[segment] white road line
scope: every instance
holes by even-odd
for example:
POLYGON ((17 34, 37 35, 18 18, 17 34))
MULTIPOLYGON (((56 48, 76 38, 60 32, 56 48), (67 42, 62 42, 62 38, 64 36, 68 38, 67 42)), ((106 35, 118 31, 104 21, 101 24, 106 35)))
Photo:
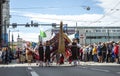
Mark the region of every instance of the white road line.
POLYGON ((85 69, 86 68, 88 67, 81 67, 85 69))
POLYGON ((39 76, 35 71, 31 71, 31 75, 34 76, 39 76))
POLYGON ((108 70, 100 69, 92 68, 90 69, 93 70, 104 72, 111 72, 108 70))
POLYGON ((115 72, 118 74, 120 74, 120 72, 115 72))
POLYGON ((28 67, 28 70, 32 70, 32 68, 30 67, 28 67))

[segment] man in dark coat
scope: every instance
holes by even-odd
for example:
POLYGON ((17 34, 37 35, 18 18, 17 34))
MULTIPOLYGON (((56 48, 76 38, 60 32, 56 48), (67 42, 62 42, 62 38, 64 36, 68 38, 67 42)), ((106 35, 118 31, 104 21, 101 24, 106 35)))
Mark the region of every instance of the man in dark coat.
POLYGON ((79 49, 77 48, 79 48, 77 44, 76 39, 74 39, 71 46, 71 51, 72 55, 71 58, 73 62, 74 60, 74 65, 78 65, 77 64, 76 60, 77 62, 79 55, 79 49))
POLYGON ((44 47, 41 41, 38 48, 39 57, 40 65, 44 66, 43 65, 44 57, 44 47))
POLYGON ((77 44, 74 42, 73 41, 71 48, 72 56, 72 60, 77 60, 77 53, 78 49, 77 48, 77 44))
POLYGON ((51 48, 49 41, 46 41, 45 52, 45 58, 46 66, 49 66, 50 64, 50 60, 51 48))

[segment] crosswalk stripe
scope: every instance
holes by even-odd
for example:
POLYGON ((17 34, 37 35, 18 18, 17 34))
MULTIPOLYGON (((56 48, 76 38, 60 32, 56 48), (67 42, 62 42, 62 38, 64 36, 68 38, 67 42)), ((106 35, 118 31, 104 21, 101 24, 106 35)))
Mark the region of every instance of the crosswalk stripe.
POLYGON ((28 67, 28 70, 32 70, 32 68, 30 67, 28 67))
POLYGON ((31 75, 34 76, 39 76, 35 71, 31 71, 31 75))
POLYGON ((108 70, 100 69, 92 68, 90 69, 93 70, 105 72, 111 72, 108 70))
POLYGON ((115 72, 118 74, 120 74, 120 72, 115 72))

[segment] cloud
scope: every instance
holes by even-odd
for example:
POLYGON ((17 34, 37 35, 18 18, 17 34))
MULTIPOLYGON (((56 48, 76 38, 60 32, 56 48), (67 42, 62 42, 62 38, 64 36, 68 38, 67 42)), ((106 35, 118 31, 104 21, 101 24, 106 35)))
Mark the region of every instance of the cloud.
MULTIPOLYGON (((33 33, 35 32, 29 32, 25 33, 21 31, 17 32, 10 32, 10 41, 12 41, 12 36, 13 34, 13 38, 16 43, 18 36, 19 34, 20 38, 21 38, 26 41, 37 42, 39 41, 39 37, 38 37, 40 33, 39 32, 33 33)), ((51 33, 50 29, 45 31, 47 35, 47 37, 42 40, 45 41, 49 39, 51 39, 52 35, 51 37, 51 33)))
MULTIPOLYGON (((63 21, 64 24, 68 24, 68 26, 76 26, 76 21, 78 24, 78 26, 119 26, 120 24, 119 19, 120 21, 120 16, 119 16, 120 11, 119 7, 120 9, 120 0, 96 0, 99 1, 99 5, 98 3, 97 5, 104 9, 104 14, 90 14, 74 15, 64 15, 50 14, 34 13, 30 12, 26 12, 22 11, 23 12, 17 11, 12 11, 14 14, 14 12, 17 13, 19 12, 19 15, 26 17, 27 17, 31 20, 33 20, 37 22, 50 23, 55 23, 59 24, 61 20, 62 21, 63 21)), ((22 37, 26 40, 33 41, 31 40, 37 41, 38 39, 38 34, 34 33, 27 33, 27 37, 26 34, 22 33, 20 33, 21 37, 22 37)), ((16 36, 17 38, 17 33, 16 36)))
POLYGON ((28 41, 33 41, 38 42, 38 37, 39 33, 26 33, 26 34, 21 32, 17 33, 19 32, 14 32, 11 34, 10 35, 10 41, 12 41, 12 34, 13 34, 14 39, 13 37, 14 41, 17 41, 18 35, 19 33, 20 38, 23 38, 23 40, 28 41))
POLYGON ((104 17, 100 20, 107 21, 111 21, 113 23, 114 22, 118 22, 118 24, 120 23, 118 21, 120 20, 120 15, 119 17, 120 9, 120 0, 98 0, 102 3, 98 4, 98 5, 103 8, 105 13, 104 13, 102 17, 104 17))
POLYGON ((96 24, 103 26, 105 26, 109 24, 112 26, 113 26, 115 22, 115 26, 116 25, 119 25, 119 21, 120 17, 119 18, 120 8, 119 10, 120 6, 120 0, 95 0, 98 2, 97 5, 104 9, 104 14, 89 14, 73 15, 63 15, 51 14, 47 14, 37 13, 22 11, 15 11, 13 10, 10 12, 15 13, 16 13, 22 16, 29 18, 31 20, 35 20, 36 22, 51 23, 60 23, 60 21, 63 21, 63 23, 68 24, 70 26, 75 26, 76 22, 78 22, 78 26, 84 25, 89 26, 87 25, 92 26, 94 26, 94 23, 96 27, 96 24), (116 23, 117 21, 117 24, 116 23))
POLYGON ((93 22, 98 19, 103 15, 99 14, 90 14, 76 15, 57 15, 45 14, 41 14, 27 13, 29 14, 24 14, 24 16, 32 18, 30 19, 33 20, 40 22, 51 23, 55 23, 59 24, 61 20, 62 21, 63 21, 64 24, 68 24, 68 26, 75 26, 77 21, 79 24, 84 24, 84 22, 86 26, 88 22, 88 24, 92 22, 93 22))

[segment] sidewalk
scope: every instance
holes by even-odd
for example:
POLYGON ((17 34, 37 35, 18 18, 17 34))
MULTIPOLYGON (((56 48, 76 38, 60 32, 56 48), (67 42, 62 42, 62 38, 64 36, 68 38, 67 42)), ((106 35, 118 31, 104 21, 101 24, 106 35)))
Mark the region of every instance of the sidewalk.
MULTIPOLYGON (((120 66, 120 64, 114 63, 105 63, 91 62, 81 62, 81 60, 79 64, 78 62, 78 66, 88 66, 86 65, 93 66, 120 66)), ((26 67, 30 66, 33 67, 37 67, 39 66, 35 64, 37 63, 31 63, 31 65, 28 65, 28 63, 22 63, 24 64, 20 63, 14 63, 16 62, 12 63, 11 63, 7 65, 8 64, 0 64, 0 68, 3 67, 26 67)), ((73 64, 68 64, 70 63, 66 62, 65 63, 61 65, 57 65, 56 63, 52 63, 51 67, 52 66, 73 66, 73 64)))
POLYGON ((110 63, 102 62, 104 63, 92 62, 80 62, 80 65, 85 65, 98 66, 120 66, 120 64, 114 63, 110 63))

